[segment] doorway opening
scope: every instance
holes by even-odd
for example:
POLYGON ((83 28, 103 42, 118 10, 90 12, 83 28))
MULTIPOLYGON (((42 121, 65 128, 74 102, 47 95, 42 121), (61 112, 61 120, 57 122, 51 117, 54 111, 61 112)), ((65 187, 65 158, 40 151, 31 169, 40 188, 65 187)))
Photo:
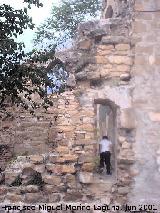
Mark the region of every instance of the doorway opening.
MULTIPOLYGON (((108 136, 109 140, 112 142, 111 161, 111 170, 112 174, 111 177, 114 178, 112 177, 116 178, 117 176, 117 163, 116 156, 117 138, 117 105, 113 102, 107 99, 97 99, 95 100, 96 112, 96 130, 97 139, 98 143, 102 139, 103 136, 108 136)), ((97 154, 99 154, 99 144, 98 144, 97 145, 97 154)), ((106 172, 104 170, 102 174, 106 174, 106 172)))

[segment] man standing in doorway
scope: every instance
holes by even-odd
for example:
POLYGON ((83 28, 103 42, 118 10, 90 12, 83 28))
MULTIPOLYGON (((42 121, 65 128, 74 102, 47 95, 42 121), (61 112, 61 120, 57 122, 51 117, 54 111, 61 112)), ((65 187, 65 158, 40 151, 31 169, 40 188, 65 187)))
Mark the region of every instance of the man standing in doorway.
POLYGON ((111 175, 110 166, 111 168, 110 159, 111 155, 112 143, 108 138, 108 136, 103 136, 102 139, 99 144, 100 160, 100 170, 104 171, 102 169, 104 168, 104 164, 106 165, 107 175, 111 175))

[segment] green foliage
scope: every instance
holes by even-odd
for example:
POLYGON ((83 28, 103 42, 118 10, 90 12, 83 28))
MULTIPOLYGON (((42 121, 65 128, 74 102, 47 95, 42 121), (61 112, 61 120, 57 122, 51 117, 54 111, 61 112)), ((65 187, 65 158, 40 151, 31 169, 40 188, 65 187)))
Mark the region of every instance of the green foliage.
POLYGON ((49 40, 53 40, 57 43, 60 44, 67 40, 67 39, 72 38, 75 36, 76 30, 78 26, 78 24, 84 21, 97 16, 98 12, 100 11, 101 5, 101 0, 62 0, 61 4, 57 6, 53 5, 51 15, 37 30, 35 39, 34 40, 37 45, 38 42, 38 44, 42 43, 45 39, 49 40))
POLYGON ((46 95, 46 86, 54 86, 52 81, 47 75, 47 69, 43 66, 36 66, 35 63, 41 64, 45 62, 49 59, 53 61, 56 66, 58 62, 59 67, 63 65, 59 60, 55 58, 55 46, 49 46, 49 49, 42 51, 37 51, 35 50, 28 54, 25 54, 24 49, 23 51, 24 45, 23 43, 17 43, 15 39, 16 37, 24 32, 24 30, 28 28, 33 29, 34 25, 32 22, 32 18, 28 16, 27 11, 31 6, 33 4, 39 7, 44 6, 37 0, 24 0, 24 2, 28 3, 28 8, 24 8, 17 10, 10 6, 6 4, 0 5, 0 108, 4 110, 6 109, 6 100, 13 104, 20 105, 26 109, 34 109, 42 105, 42 106, 46 108, 53 103, 49 100, 46 95), (41 99, 41 103, 36 103, 33 99, 31 94, 38 93, 41 99))

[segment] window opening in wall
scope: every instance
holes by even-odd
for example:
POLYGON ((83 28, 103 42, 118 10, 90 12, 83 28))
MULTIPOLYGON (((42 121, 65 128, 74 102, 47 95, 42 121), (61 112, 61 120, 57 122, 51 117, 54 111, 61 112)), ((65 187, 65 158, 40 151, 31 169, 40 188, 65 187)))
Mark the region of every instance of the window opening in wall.
POLYGON ((59 92, 59 93, 64 91, 66 86, 66 82, 68 77, 68 74, 66 70, 62 67, 55 66, 55 67, 49 70, 48 69, 48 74, 47 74, 49 78, 52 82, 52 87, 47 86, 46 89, 48 95, 53 94, 59 92))
MULTIPOLYGON (((117 136, 116 138, 117 132, 117 107, 112 101, 108 100, 101 99, 97 99, 96 101, 95 99, 96 113, 96 126, 97 132, 96 130, 97 136, 97 155, 99 158, 99 164, 97 168, 97 173, 98 173, 105 177, 107 176, 107 179, 112 179, 116 178, 116 170, 117 172, 116 165, 116 154, 115 152, 116 148, 116 144, 117 136), (112 144, 112 147, 110 151, 111 154, 110 159, 110 170, 111 174, 109 175, 107 175, 107 166, 105 160, 108 160, 108 153, 106 154, 107 158, 104 157, 104 168, 102 169, 100 169, 100 159, 101 159, 102 162, 102 154, 100 158, 99 147, 99 142, 102 140, 103 136, 107 136, 110 142, 111 140, 112 144)), ((101 161, 101 166, 103 165, 101 161)))

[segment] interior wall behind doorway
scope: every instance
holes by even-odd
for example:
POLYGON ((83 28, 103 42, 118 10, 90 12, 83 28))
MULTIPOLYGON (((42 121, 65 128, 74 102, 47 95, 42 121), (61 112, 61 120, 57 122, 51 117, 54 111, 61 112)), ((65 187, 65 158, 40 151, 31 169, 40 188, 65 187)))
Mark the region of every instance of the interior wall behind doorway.
POLYGON ((116 166, 116 140, 117 128, 117 124, 116 109, 110 105, 107 105, 107 103, 105 104, 97 104, 97 137, 99 142, 102 138, 102 136, 108 135, 109 139, 113 144, 113 151, 111 156, 111 162, 113 170, 115 170, 116 166))

